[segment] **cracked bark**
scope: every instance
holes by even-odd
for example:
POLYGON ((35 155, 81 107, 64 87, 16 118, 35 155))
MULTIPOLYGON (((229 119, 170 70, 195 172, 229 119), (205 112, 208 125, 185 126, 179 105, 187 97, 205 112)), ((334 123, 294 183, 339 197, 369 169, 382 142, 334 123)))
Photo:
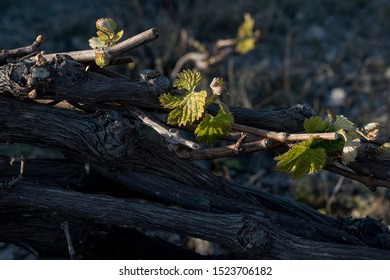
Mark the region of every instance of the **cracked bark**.
MULTIPOLYGON (((155 248, 168 248, 173 254, 167 254, 166 258, 198 258, 201 257, 171 245, 162 244, 128 228, 156 229, 204 239, 221 244, 228 252, 229 258, 324 259, 390 259, 390 234, 387 228, 379 222, 369 218, 358 220, 359 224, 347 219, 336 220, 291 200, 247 189, 241 186, 231 184, 186 161, 182 160, 147 138, 138 139, 138 128, 123 104, 134 106, 150 112, 163 112, 157 97, 168 87, 164 77, 132 80, 115 76, 104 70, 86 72, 83 66, 65 56, 57 56, 51 62, 40 66, 29 60, 0 66, 0 143, 23 143, 60 150, 66 156, 66 160, 27 160, 24 178, 12 189, 0 189, 0 209, 1 241, 23 244, 43 257, 63 258, 67 256, 66 239, 60 223, 68 221, 76 255, 83 258, 146 258, 143 253, 133 254, 121 249, 117 237, 124 238, 140 251, 146 243, 155 248), (83 108, 85 112, 67 110, 37 103, 35 99, 64 100, 83 108), (108 240, 120 251, 99 247, 97 240, 108 240), (141 236, 145 243, 138 247, 134 236, 141 236), (91 173, 86 175, 84 163, 91 164, 91 173), (29 93, 36 89, 36 96, 29 98, 29 93), (108 232, 103 237, 98 231, 108 232)), ((237 123, 278 131, 301 132, 304 119, 316 113, 307 105, 298 105, 288 108, 273 110, 252 110, 240 108, 231 108, 237 123)), ((0 157, 0 178, 5 180, 17 175, 17 167, 9 167, 9 157, 0 157)), ((380 175, 389 180, 388 175, 380 175)))

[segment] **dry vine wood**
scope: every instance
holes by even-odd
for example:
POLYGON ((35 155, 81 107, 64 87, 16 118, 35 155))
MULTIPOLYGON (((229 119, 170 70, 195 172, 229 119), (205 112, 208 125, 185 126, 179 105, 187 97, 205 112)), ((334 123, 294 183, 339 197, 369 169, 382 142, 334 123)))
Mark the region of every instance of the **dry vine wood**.
MULTIPOLYGON (((187 159, 202 154, 208 158, 233 155, 250 151, 269 150, 284 144, 273 139, 253 140, 253 136, 219 150, 190 149, 175 142, 174 153, 150 139, 138 137, 138 122, 143 122, 164 134, 165 140, 171 137, 183 138, 178 134, 168 134, 159 121, 161 114, 166 114, 159 104, 158 96, 171 88, 168 79, 154 71, 144 71, 132 80, 103 69, 87 69, 68 55, 58 54, 45 64, 37 65, 33 59, 11 60, 0 69, 0 143, 22 143, 59 150, 67 159, 27 160, 23 177, 14 187, 0 189, 0 241, 21 244, 41 257, 56 258, 149 258, 180 258, 201 258, 201 256, 147 236, 135 229, 168 231, 204 239, 221 244, 227 251, 226 258, 317 259, 390 259, 390 233, 386 226, 371 218, 354 220, 331 218, 294 201, 248 189, 225 181, 198 167, 187 159), (57 101, 66 100, 75 106, 71 109, 57 108, 45 103, 44 99, 57 101)), ((240 108, 231 108, 238 124, 264 130, 283 132, 287 135, 301 131, 304 119, 316 113, 307 105, 299 105, 276 110, 252 110, 240 108)), ((9 166, 10 158, 0 157, 0 182, 5 182, 19 175, 18 166, 9 166)), ((371 169, 369 163, 360 176, 386 184, 390 181, 389 174, 365 173, 371 169)), ((381 164, 389 164, 384 159, 381 164)))

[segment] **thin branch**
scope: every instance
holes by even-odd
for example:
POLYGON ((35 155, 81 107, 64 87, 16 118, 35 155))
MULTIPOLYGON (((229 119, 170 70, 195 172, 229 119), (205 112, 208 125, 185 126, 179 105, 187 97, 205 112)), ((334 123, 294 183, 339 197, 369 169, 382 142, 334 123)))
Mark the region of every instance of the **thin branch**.
POLYGON ((176 133, 171 131, 158 121, 153 119, 153 118, 146 115, 143 111, 136 107, 124 105, 128 110, 130 114, 137 118, 145 124, 153 129, 159 134, 163 137, 166 142, 173 145, 182 145, 188 147, 193 150, 199 149, 200 145, 187 139, 181 137, 176 133))
MULTIPOLYGON (((141 33, 127 39, 126 40, 111 47, 104 48, 105 52, 111 57, 111 61, 114 62, 117 58, 120 62, 125 56, 128 61, 128 57, 127 53, 131 50, 145 44, 158 38, 159 34, 158 30, 156 28, 152 28, 141 33)), ((86 50, 69 52, 49 54, 45 54, 44 57, 49 61, 57 54, 68 55, 72 57, 76 61, 83 63, 90 63, 95 61, 95 48, 90 50, 86 50)))
POLYGON ((68 221, 64 221, 66 222, 61 223, 61 227, 64 231, 66 238, 68 246, 69 256, 71 260, 74 260, 75 258, 75 251, 71 238, 69 231, 69 225, 68 221))
POLYGON ((385 180, 375 178, 358 174, 352 171, 350 171, 344 168, 339 167, 335 165, 329 165, 324 167, 324 169, 336 174, 342 175, 343 176, 357 181, 362 183, 367 186, 367 187, 373 191, 375 191, 377 187, 381 187, 390 188, 390 182, 385 180))
POLYGON ((260 140, 241 144, 239 150, 236 149, 236 143, 228 146, 215 148, 210 148, 195 150, 189 152, 187 151, 176 151, 176 153, 180 158, 188 160, 201 160, 212 159, 236 156, 242 154, 260 151, 266 151, 271 150, 275 148, 280 145, 280 143, 272 141, 268 139, 262 139, 260 140))
POLYGON ((24 47, 10 50, 0 50, 0 66, 5 64, 7 63, 7 59, 12 58, 21 58, 21 57, 29 55, 38 51, 40 46, 43 41, 43 37, 42 35, 38 35, 34 42, 29 46, 24 47))
POLYGON ((277 132, 260 129, 243 125, 237 124, 233 124, 231 129, 244 132, 252 134, 258 136, 278 141, 284 143, 290 141, 303 141, 307 140, 311 137, 314 137, 315 139, 330 140, 337 140, 339 135, 335 132, 325 133, 310 133, 294 134, 290 134, 286 132, 277 132))

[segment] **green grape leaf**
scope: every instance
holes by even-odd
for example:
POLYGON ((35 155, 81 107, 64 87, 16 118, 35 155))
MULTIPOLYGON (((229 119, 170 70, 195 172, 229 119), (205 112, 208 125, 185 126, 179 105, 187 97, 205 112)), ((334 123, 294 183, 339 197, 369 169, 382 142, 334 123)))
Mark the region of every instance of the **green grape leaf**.
POLYGON ((228 135, 230 133, 232 124, 233 124, 234 120, 233 116, 230 113, 226 114, 220 109, 215 117, 209 114, 206 114, 199 125, 197 127, 195 131, 196 136, 199 143, 206 144, 211 146, 215 143, 217 139, 228 135))
POLYGON ((114 38, 113 39, 112 38, 113 42, 115 42, 119 41, 122 37, 124 33, 124 30, 123 30, 119 31, 119 32, 115 34, 114 38))
POLYGON ((96 32, 98 36, 100 39, 101 40, 106 43, 110 41, 111 40, 110 36, 106 33, 101 31, 98 31, 96 32))
POLYGON ((103 41, 98 37, 91 37, 93 38, 89 39, 89 43, 90 47, 94 49, 97 48, 101 48, 105 46, 105 42, 103 41))
POLYGON ((93 48, 98 48, 107 47, 115 45, 117 41, 118 41, 122 38, 123 34, 123 30, 122 30, 117 33, 116 34, 115 30, 117 26, 116 22, 113 19, 109 18, 101 18, 96 21, 96 28, 99 30, 95 33, 97 33, 98 37, 92 37, 89 41, 89 45, 93 48))
POLYGON ((352 122, 342 115, 336 115, 336 119, 334 123, 331 125, 330 130, 331 131, 337 131, 341 129, 344 129, 348 131, 353 131, 357 128, 356 127, 352 122))
POLYGON ((180 105, 180 104, 183 100, 185 96, 186 95, 179 95, 181 96, 175 95, 171 95, 170 93, 166 93, 161 96, 160 96, 159 100, 161 104, 164 108, 169 109, 173 109, 178 106, 180 105))
POLYGON ((254 38, 248 38, 238 41, 238 42, 236 46, 237 53, 238 52, 242 54, 245 54, 249 52, 250 51, 255 48, 256 43, 256 39, 254 38))
POLYGON ((180 102, 174 100, 170 105, 171 107, 176 105, 174 109, 169 113, 168 120, 168 124, 175 124, 180 126, 185 125, 188 123, 192 123, 201 118, 204 112, 207 93, 206 91, 201 91, 199 92, 192 92, 184 96, 180 102))
POLYGON ((321 117, 317 116, 313 116, 308 119, 305 120, 304 124, 304 128, 307 132, 312 133, 318 133, 325 132, 326 130, 329 126, 329 122, 323 120, 321 117))
MULTIPOLYGON (((101 31, 109 35, 114 35, 115 34, 115 30, 117 27, 117 25, 115 21, 111 18, 101 18, 96 21, 96 28, 101 31)), ((114 36, 110 36, 112 37, 114 36)))
POLYGON ((180 90, 185 89, 190 92, 196 91, 195 90, 195 88, 199 85, 201 78, 201 73, 195 70, 184 70, 178 74, 176 79, 174 83, 174 87, 178 88, 180 90))
POLYGON ((231 116, 231 113, 228 106, 222 102, 220 101, 218 101, 218 105, 219 105, 221 111, 225 114, 230 114, 231 116))
POLYGON ((327 155, 327 160, 326 164, 332 164, 341 156, 344 145, 344 141, 338 140, 331 140, 333 141, 327 140, 315 140, 311 146, 312 149, 320 148, 324 149, 327 155))
POLYGON ((239 26, 236 37, 237 42, 236 47, 236 51, 242 54, 244 54, 252 50, 255 46, 256 42, 256 37, 255 39, 253 28, 254 30, 254 20, 251 16, 250 14, 246 13, 244 16, 244 22, 239 26))
POLYGON ((290 173, 293 179, 297 179, 302 177, 307 174, 312 174, 312 173, 320 171, 326 163, 327 159, 326 152, 324 148, 316 148, 314 149, 310 147, 313 144, 314 138, 310 137, 309 140, 293 145, 291 149, 285 153, 274 158, 278 161, 275 170, 283 172, 290 173))

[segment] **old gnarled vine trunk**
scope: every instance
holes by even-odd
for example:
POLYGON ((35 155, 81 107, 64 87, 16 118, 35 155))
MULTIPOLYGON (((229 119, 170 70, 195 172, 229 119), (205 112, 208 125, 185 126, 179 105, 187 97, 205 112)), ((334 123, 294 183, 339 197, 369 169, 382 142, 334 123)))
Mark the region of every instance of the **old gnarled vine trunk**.
MULTIPOLYGON (((292 200, 256 191, 227 182, 183 158, 193 156, 188 148, 178 145, 169 150, 152 139, 138 136, 141 128, 140 112, 162 128, 166 128, 159 120, 167 117, 158 100, 160 94, 171 89, 168 79, 161 75, 144 71, 137 77, 130 79, 109 71, 91 67, 87 72, 84 65, 72 59, 71 55, 52 55, 46 64, 39 65, 31 58, 16 60, 9 58, 0 69, 0 143, 23 143, 59 150, 65 157, 61 159, 26 159, 23 177, 10 187, 9 182, 19 175, 19 164, 10 165, 11 158, 0 156, 0 181, 3 187, 0 191, 0 241, 18 244, 29 249, 41 258, 73 258, 96 259, 162 258, 179 259, 214 258, 199 255, 157 238, 146 235, 143 230, 161 230, 204 239, 220 244, 226 249, 226 258, 311 259, 390 259, 390 232, 384 224, 370 218, 356 220, 331 218, 292 200), (65 108, 56 103, 63 100, 73 105, 65 108)), ((231 107, 236 123, 253 127, 289 133, 301 131, 304 120, 316 113, 307 105, 297 105, 292 107, 272 110, 254 110, 231 107)), ((357 173, 369 173, 371 182, 381 185, 390 183, 390 174, 376 171, 379 161, 382 170, 388 170, 389 160, 362 158, 351 167, 357 173)), ((249 138, 239 153, 272 149, 283 144, 267 139, 249 138)), ((217 151, 233 156, 236 152, 227 147, 217 151)), ((342 173, 336 166, 328 166, 333 172, 342 173)))

